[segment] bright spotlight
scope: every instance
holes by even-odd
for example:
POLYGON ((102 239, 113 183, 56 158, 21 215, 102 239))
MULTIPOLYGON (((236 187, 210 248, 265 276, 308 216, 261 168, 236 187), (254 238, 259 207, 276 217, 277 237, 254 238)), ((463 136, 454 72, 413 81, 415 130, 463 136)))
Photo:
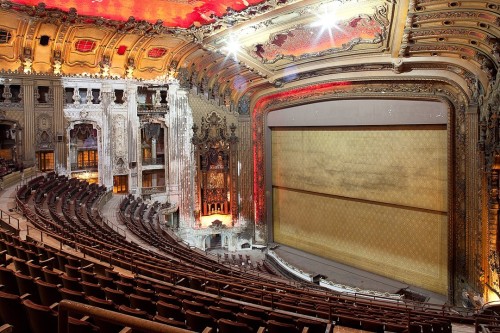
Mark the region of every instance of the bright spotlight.
POLYGON ((232 56, 235 60, 237 55, 241 48, 241 45, 238 39, 235 35, 230 35, 230 37, 226 40, 226 44, 222 49, 226 52, 228 56, 232 56))
POLYGON ((323 6, 323 13, 319 14, 315 14, 317 18, 317 20, 309 26, 314 27, 321 27, 321 34, 323 31, 327 31, 331 34, 332 29, 337 29, 337 30, 341 29, 337 26, 336 11, 339 3, 336 2, 323 6))

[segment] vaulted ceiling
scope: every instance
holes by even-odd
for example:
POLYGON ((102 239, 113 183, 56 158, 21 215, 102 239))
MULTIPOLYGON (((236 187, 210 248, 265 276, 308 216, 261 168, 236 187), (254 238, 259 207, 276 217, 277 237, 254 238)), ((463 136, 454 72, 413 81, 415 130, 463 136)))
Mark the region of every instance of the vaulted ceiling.
POLYGON ((267 89, 307 83, 334 76, 341 80, 353 80, 369 76, 376 71, 384 71, 393 75, 426 69, 440 68, 462 77, 467 85, 487 85, 497 74, 500 57, 500 14, 498 1, 476 0, 439 1, 433 0, 343 0, 329 1, 307 0, 227 0, 223 1, 169 0, 132 1, 88 0, 47 0, 45 4, 30 0, 9 1, 0 0, 0 70, 41 74, 105 76, 151 80, 168 75, 181 75, 204 92, 236 102, 244 94, 251 95, 267 89), (241 47, 234 55, 227 46, 229 41, 237 41, 241 47))

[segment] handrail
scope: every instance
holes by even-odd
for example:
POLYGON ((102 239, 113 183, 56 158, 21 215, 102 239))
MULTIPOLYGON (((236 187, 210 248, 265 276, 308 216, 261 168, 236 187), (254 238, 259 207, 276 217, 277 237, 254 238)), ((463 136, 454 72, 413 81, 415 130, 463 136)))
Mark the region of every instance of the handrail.
POLYGON ((19 230, 20 223, 18 219, 12 216, 6 212, 0 209, 0 219, 5 222, 19 230), (11 219, 15 220, 16 223, 17 221, 17 227, 11 224, 11 219), (4 214, 8 216, 8 220, 6 221, 4 221, 4 214))
MULTIPOLYGON (((187 330, 152 321, 100 308, 68 300, 62 300, 59 304, 58 308, 59 312, 58 319, 58 333, 70 333, 68 325, 69 312, 76 312, 104 321, 114 324, 121 325, 132 328, 134 330, 139 330, 154 333, 193 333, 194 331, 187 330)), ((212 329, 207 327, 202 333, 211 333, 212 329)))

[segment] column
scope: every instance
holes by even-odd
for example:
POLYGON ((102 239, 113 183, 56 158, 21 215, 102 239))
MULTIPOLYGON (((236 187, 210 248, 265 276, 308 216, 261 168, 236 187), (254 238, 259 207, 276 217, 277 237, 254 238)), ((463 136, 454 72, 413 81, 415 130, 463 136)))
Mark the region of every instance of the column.
MULTIPOLYGON (((55 157, 55 166, 59 173, 66 168, 68 158, 67 153, 68 152, 67 148, 70 143, 69 138, 64 139, 66 135, 66 123, 64 115, 64 88, 61 81, 54 81, 52 87, 54 96, 53 100, 54 106, 53 117, 55 141, 55 149, 54 153, 55 157), (63 140, 59 142, 58 138, 60 136, 64 137, 63 140)), ((66 170, 69 174, 71 170, 66 170)), ((76 158, 76 151, 75 153, 75 160, 76 158)))
POLYGON ((254 224, 253 197, 253 174, 252 135, 251 121, 249 116, 240 115, 238 119, 237 134, 239 138, 238 148, 238 161, 237 170, 238 192, 237 197, 232 200, 237 200, 239 208, 238 222, 243 225, 248 224, 254 224))
POLYGON ((151 155, 153 163, 156 164, 157 152, 156 153, 157 140, 154 136, 152 139, 151 155))
POLYGON ((479 163, 478 144, 479 135, 478 112, 478 106, 475 104, 470 106, 466 111, 466 121, 467 131, 466 156, 470 156, 466 161, 466 178, 467 182, 466 187, 466 214, 467 236, 468 236, 467 243, 468 260, 469 283, 473 284, 477 292, 482 292, 482 286, 480 286, 477 277, 482 264, 482 253, 481 242, 478 242, 478 239, 486 239, 482 237, 482 230, 481 219, 479 215, 479 187, 480 175, 478 161, 479 163), (474 260, 475 257, 479 260, 474 260))
POLYGON ((34 81, 31 79, 24 79, 22 83, 23 85, 23 95, 24 117, 23 139, 24 145, 24 159, 23 164, 26 166, 32 165, 36 163, 35 150, 36 145, 34 133, 36 133, 35 129, 34 94, 34 81))
POLYGON ((100 183, 108 189, 111 189, 113 185, 112 173, 111 144, 112 133, 111 132, 112 128, 111 123, 112 103, 115 97, 112 86, 107 83, 103 83, 101 94, 103 109, 103 115, 100 139, 101 140, 100 147, 101 149, 99 153, 99 177, 100 183))
POLYGON ((140 130, 139 119, 137 115, 137 86, 134 84, 128 83, 126 88, 127 92, 128 128, 128 158, 130 173, 129 191, 132 193, 136 193, 139 187, 138 178, 138 159, 137 152, 140 151, 140 130))
POLYGON ((170 124, 169 141, 177 143, 169 148, 169 168, 170 172, 169 183, 170 195, 173 200, 179 204, 179 210, 180 228, 188 228, 194 226, 194 172, 195 168, 193 146, 191 142, 193 121, 192 112, 188 103, 188 89, 180 88, 177 82, 169 85, 169 99, 170 109, 169 120, 170 124))

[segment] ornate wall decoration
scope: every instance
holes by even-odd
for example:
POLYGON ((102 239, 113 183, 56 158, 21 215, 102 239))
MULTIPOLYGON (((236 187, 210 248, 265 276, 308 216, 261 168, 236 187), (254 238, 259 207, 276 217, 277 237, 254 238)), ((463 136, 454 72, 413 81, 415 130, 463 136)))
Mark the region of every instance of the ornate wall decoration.
POLYGON ((246 115, 250 114, 250 96, 246 94, 241 97, 238 102, 238 110, 237 110, 240 115, 246 115))
POLYGON ((127 159, 127 148, 126 150, 127 144, 127 122, 125 116, 121 115, 113 115, 113 126, 112 130, 113 135, 112 146, 114 158, 116 160, 122 158, 126 165, 127 159))
POLYGON ((483 202, 483 209, 487 209, 487 220, 488 235, 487 233, 488 251, 487 255, 489 270, 485 272, 484 281, 488 287, 494 291, 497 295, 500 294, 500 260, 499 223, 499 217, 500 201, 499 197, 500 189, 499 179, 500 171, 500 74, 497 74, 496 81, 488 89, 488 95, 485 96, 484 100, 480 100, 480 130, 479 149, 483 158, 482 161, 486 176, 487 188, 482 190, 486 193, 485 199, 488 202, 483 202))
POLYGON ((206 117, 202 117, 201 128, 194 124, 192 142, 195 148, 195 154, 196 160, 200 162, 198 166, 198 176, 196 180, 197 187, 196 191, 200 197, 200 206, 196 207, 196 211, 201 213, 195 218, 216 214, 231 214, 233 224, 237 221, 238 214, 237 195, 237 176, 236 169, 237 154, 236 145, 239 141, 235 134, 236 126, 234 123, 229 126, 229 132, 226 123, 226 117, 222 118, 214 111, 206 117))
POLYGON ((37 116, 36 124, 37 122, 36 136, 36 140, 37 150, 50 150, 54 149, 54 143, 53 141, 54 135, 52 127, 52 117, 47 114, 41 114, 37 116))

